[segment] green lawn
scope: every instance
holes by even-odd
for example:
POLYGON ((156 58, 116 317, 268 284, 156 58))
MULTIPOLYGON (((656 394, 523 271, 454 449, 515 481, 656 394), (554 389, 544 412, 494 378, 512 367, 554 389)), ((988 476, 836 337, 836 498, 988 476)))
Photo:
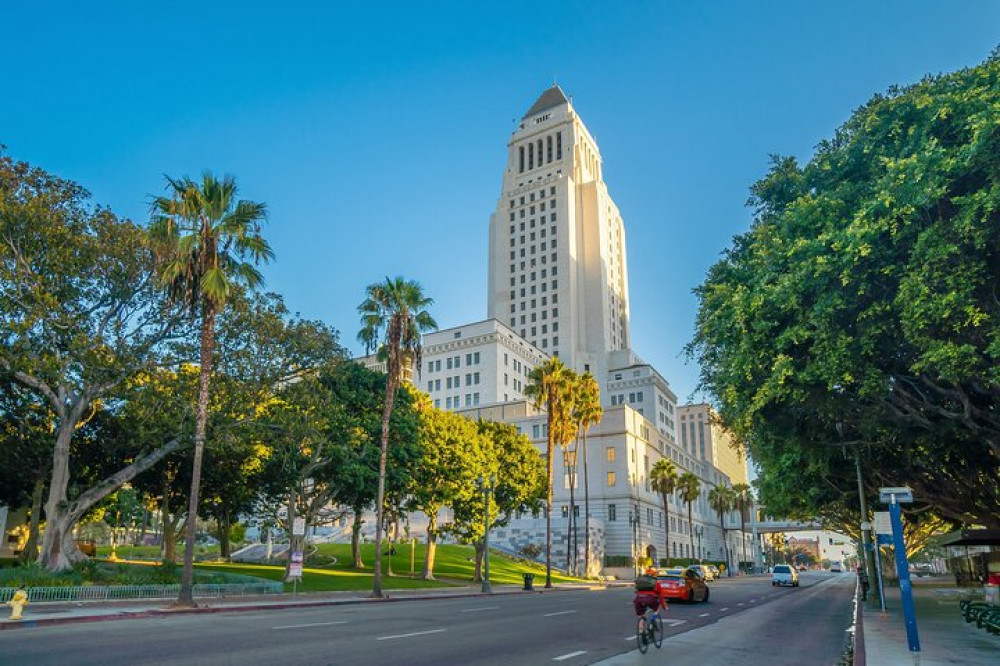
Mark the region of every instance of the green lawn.
MULTIPOLYGON (((471 546, 455 545, 438 545, 434 573, 438 580, 428 581, 418 578, 422 569, 426 545, 418 543, 413 550, 413 577, 411 577, 411 547, 409 543, 397 546, 396 554, 391 558, 394 576, 383 576, 383 589, 406 589, 444 587, 469 583, 472 579, 474 571, 474 551, 471 546)), ((352 567, 350 544, 319 544, 315 554, 307 561, 302 580, 297 587, 299 591, 367 590, 372 588, 374 544, 361 544, 362 558, 366 568, 358 570, 352 567)), ((493 552, 491 556, 491 581, 496 584, 522 584, 524 572, 536 574, 536 584, 544 583, 544 566, 515 561, 493 552)), ((197 570, 246 575, 279 581, 283 579, 285 567, 279 566, 237 563, 205 562, 196 564, 197 570)), ((132 548, 124 547, 118 549, 118 557, 123 560, 138 559, 154 560, 160 554, 157 547, 141 546, 132 548)), ((578 579, 563 576, 553 572, 553 582, 583 582, 578 579)), ((98 557, 104 557, 110 552, 110 548, 100 547, 98 557)), ((388 556, 383 556, 383 573, 387 572, 388 556)), ((285 584, 286 590, 291 591, 292 585, 285 584)))

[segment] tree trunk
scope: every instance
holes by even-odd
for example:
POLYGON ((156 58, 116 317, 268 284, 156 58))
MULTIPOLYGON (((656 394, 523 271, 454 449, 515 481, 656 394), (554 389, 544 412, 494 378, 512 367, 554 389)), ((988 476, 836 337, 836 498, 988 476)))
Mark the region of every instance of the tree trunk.
POLYGON ((374 569, 372 598, 382 598, 381 571, 381 555, 383 518, 384 512, 386 467, 390 420, 396 386, 395 372, 393 372, 393 358, 392 351, 390 351, 389 370, 386 386, 386 393, 382 421, 378 487, 376 505, 376 529, 374 569))
POLYGON ((483 578, 483 563, 485 550, 483 540, 474 541, 474 556, 475 562, 473 582, 482 582, 483 578))
MULTIPOLYGON (((302 553, 304 558, 305 539, 306 527, 301 535, 294 534, 295 529, 294 526, 295 520, 300 517, 298 511, 298 495, 297 491, 293 489, 290 494, 288 509, 288 520, 289 548, 287 554, 287 560, 284 578, 286 582, 292 582, 291 569, 292 557, 294 553, 302 553)), ((301 517, 308 518, 306 515, 301 517)))
POLYGON ((437 515, 436 511, 432 514, 428 514, 427 544, 423 570, 420 578, 427 580, 434 580, 433 570, 436 551, 437 527, 437 515))
POLYGON ((150 514, 148 507, 144 505, 143 508, 143 514, 140 527, 140 530, 136 538, 133 542, 134 546, 144 545, 145 538, 147 533, 150 514))
POLYGON ((69 451, 74 425, 64 414, 60 421, 53 455, 52 474, 49 486, 49 494, 45 505, 46 527, 38 560, 48 571, 57 571, 69 568, 73 562, 84 558, 70 538, 69 543, 69 553, 64 548, 67 538, 71 534, 73 523, 66 520, 67 492, 70 477, 69 466, 69 451))
POLYGON ((664 524, 665 530, 666 567, 670 567, 670 559, 671 555, 670 550, 670 541, 669 537, 670 533, 669 512, 669 503, 667 494, 663 493, 662 496, 665 518, 664 524))
POLYGON ((551 526, 551 518, 553 494, 553 456, 554 452, 553 439, 555 431, 553 427, 554 415, 552 407, 554 400, 554 389, 550 389, 547 403, 549 407, 547 411, 547 457, 546 461, 547 473, 546 506, 546 545, 545 549, 546 565, 546 577, 545 588, 552 588, 551 565, 551 547, 552 543, 551 526))
POLYGON ((189 502, 184 562, 179 594, 176 606, 196 607, 193 597, 193 566, 201 475, 202 462, 207 423, 210 382, 212 370, 212 355, 214 344, 214 334, 215 312, 213 306, 204 304, 202 314, 199 389, 191 485, 189 502))
POLYGON ((231 553, 230 533, 231 523, 228 512, 223 511, 221 516, 218 520, 219 528, 220 557, 225 560, 229 560, 231 553))
POLYGON ((590 515, 589 506, 589 486, 587 460, 586 431, 584 430, 582 437, 582 449, 584 474, 585 512, 584 557, 584 573, 586 577, 590 577, 591 573, 590 541, 589 522, 590 515))
POLYGON ((36 478, 32 494, 32 500, 30 512, 29 530, 29 534, 20 558, 24 562, 35 560, 38 555, 38 540, 41 509, 44 495, 45 485, 44 477, 40 477, 36 478))
POLYGON ((688 523, 692 560, 694 557, 695 552, 694 539, 694 527, 692 519, 692 502, 688 501, 688 523))
POLYGON ((352 526, 352 550, 353 564, 354 568, 359 569, 364 568, 360 546, 360 536, 363 523, 361 519, 361 508, 354 508, 354 518, 352 526))

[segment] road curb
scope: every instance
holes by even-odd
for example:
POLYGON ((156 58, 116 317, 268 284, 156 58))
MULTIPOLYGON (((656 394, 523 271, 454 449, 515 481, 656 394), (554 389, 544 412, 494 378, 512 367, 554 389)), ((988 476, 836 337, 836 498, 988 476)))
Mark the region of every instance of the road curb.
POLYGON ((474 592, 451 594, 439 594, 395 597, 389 596, 379 599, 361 597, 345 599, 331 599, 299 602, 293 601, 274 603, 257 603, 228 606, 209 606, 193 608, 160 608, 145 610, 54 618, 34 618, 18 621, 0 620, 0 631, 42 627, 69 624, 140 619, 163 618, 175 615, 206 614, 230 612, 234 613, 267 610, 283 610, 293 608, 307 608, 375 603, 394 603, 399 602, 503 596, 603 589, 603 586, 574 588, 554 587, 547 590, 538 589, 532 590, 503 590, 490 593, 474 592))

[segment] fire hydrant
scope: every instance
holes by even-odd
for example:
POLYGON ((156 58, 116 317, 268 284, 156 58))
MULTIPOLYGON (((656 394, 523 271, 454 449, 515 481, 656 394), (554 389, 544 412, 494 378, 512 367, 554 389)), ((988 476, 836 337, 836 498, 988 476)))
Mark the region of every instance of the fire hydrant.
POLYGON ((28 595, 23 587, 19 587, 13 596, 11 600, 7 602, 7 605, 11 606, 12 610, 9 620, 22 620, 22 615, 23 607, 28 604, 28 595))

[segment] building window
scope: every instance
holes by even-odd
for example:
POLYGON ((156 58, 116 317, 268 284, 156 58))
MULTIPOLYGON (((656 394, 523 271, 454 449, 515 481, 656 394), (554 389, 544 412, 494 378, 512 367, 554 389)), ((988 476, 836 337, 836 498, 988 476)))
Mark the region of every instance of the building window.
POLYGON ((616 455, 616 447, 606 447, 606 458, 607 462, 614 462, 616 455))
POLYGON ((616 485, 616 479, 614 470, 607 472, 607 486, 612 487, 616 485))
POLYGON ((616 504, 608 504, 608 522, 616 522, 616 504))
POLYGON ((523 173, 525 169, 525 153, 524 148, 522 145, 519 149, 519 173, 523 173))

